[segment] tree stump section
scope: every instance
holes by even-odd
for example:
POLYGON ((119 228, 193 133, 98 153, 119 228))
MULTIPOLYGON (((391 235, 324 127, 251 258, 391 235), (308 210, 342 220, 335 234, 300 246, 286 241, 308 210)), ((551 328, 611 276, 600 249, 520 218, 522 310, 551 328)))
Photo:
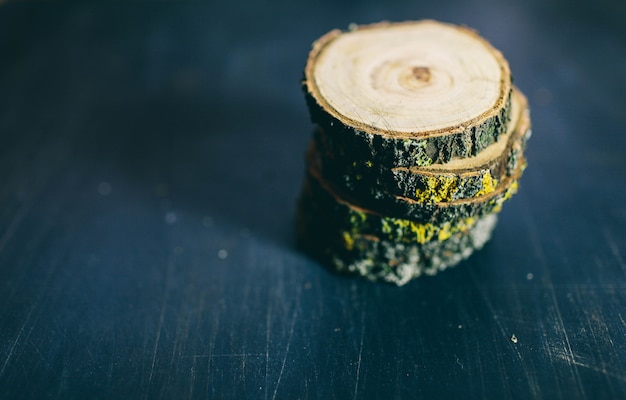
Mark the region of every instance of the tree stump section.
POLYGON ((383 23, 354 27, 347 32, 331 31, 314 43, 304 70, 303 88, 311 119, 316 127, 306 155, 307 169, 297 205, 296 220, 300 245, 337 272, 353 274, 372 280, 402 285, 421 275, 430 275, 461 262, 483 246, 490 238, 503 204, 515 194, 526 165, 524 151, 532 130, 526 97, 513 84, 508 64, 500 52, 470 29, 428 20, 402 23, 383 23))

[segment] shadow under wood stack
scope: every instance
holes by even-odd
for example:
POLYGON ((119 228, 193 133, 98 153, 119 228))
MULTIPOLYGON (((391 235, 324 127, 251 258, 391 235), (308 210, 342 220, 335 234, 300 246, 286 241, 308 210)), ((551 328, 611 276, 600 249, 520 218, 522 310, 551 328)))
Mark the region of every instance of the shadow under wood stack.
POLYGON ((503 203, 515 194, 526 163, 523 154, 531 129, 527 99, 513 84, 508 64, 499 51, 470 29, 434 21, 358 25, 347 32, 331 31, 315 42, 306 64, 303 85, 310 115, 315 127, 306 155, 307 170, 297 208, 299 241, 303 247, 337 271, 360 275, 368 279, 402 285, 423 274, 432 275, 465 259, 489 240, 503 203))

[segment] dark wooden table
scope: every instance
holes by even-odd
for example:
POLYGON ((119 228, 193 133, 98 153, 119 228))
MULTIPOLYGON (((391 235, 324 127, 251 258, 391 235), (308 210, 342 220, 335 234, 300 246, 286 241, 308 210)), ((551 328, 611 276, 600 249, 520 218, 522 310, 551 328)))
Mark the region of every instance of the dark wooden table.
POLYGON ((367 398, 626 399, 626 10, 622 2, 459 1, 348 2, 206 3, 107 4, 7 3, 0 5, 0 399, 175 399, 181 398, 326 399, 367 398), (336 276, 299 251, 294 244, 293 207, 303 177, 304 149, 312 131, 298 81, 312 40, 329 30, 356 22, 432 18, 472 26, 506 54, 518 85, 530 98, 535 133, 527 149, 528 165, 519 194, 505 205, 492 241, 459 267, 399 288, 336 276))

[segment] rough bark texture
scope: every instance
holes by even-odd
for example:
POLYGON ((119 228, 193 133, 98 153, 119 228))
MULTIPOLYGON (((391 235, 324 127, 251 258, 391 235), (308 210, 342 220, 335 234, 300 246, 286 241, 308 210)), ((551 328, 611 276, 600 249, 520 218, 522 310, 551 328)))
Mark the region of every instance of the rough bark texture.
POLYGON ((435 203, 421 202, 406 197, 391 195, 384 192, 379 192, 379 196, 366 198, 352 196, 326 181, 321 175, 319 163, 309 159, 308 170, 309 179, 315 183, 310 186, 321 189, 315 194, 323 199, 324 193, 330 193, 338 206, 351 210, 358 210, 371 215, 383 215, 387 217, 410 220, 416 223, 440 225, 447 222, 454 224, 468 218, 475 217, 499 210, 504 202, 517 192, 518 182, 522 175, 525 167, 525 160, 521 154, 521 161, 517 161, 517 169, 502 181, 497 188, 489 193, 466 199, 435 203))
MULTIPOLYGON (((306 98, 311 120, 322 129, 324 144, 338 157, 357 160, 369 160, 376 164, 390 168, 397 167, 426 166, 436 163, 444 163, 450 161, 453 157, 465 158, 474 156, 490 145, 496 142, 499 136, 506 131, 506 127, 510 117, 510 97, 498 114, 478 125, 470 127, 460 132, 437 136, 426 137, 402 138, 388 137, 358 129, 342 123, 324 110, 307 91, 306 98)), ((305 81, 304 88, 306 93, 307 86, 305 81)))
POLYGON ((506 138, 508 143, 501 153, 485 161, 466 168, 462 166, 433 168, 423 167, 407 167, 385 168, 370 161, 353 160, 336 157, 329 148, 324 148, 323 133, 319 132, 314 134, 313 142, 310 146, 308 157, 311 163, 319 163, 321 172, 325 180, 366 204, 368 199, 379 199, 391 196, 401 196, 425 203, 438 203, 471 198, 491 193, 509 176, 516 171, 530 134, 530 121, 527 108, 520 110, 521 117, 511 121, 518 124, 506 138))
POLYGON ((444 168, 437 170, 406 168, 402 167, 390 169, 378 167, 369 162, 360 163, 354 162, 350 165, 340 165, 327 157, 325 151, 319 151, 319 142, 315 139, 309 149, 308 159, 313 163, 319 163, 321 172, 325 180, 344 191, 352 197, 362 199, 382 199, 398 196, 405 197, 423 203, 438 203, 477 197, 494 192, 502 182, 517 170, 519 164, 523 159, 523 152, 530 134, 530 130, 527 124, 514 138, 501 156, 475 168, 457 170, 444 168))
POLYGON ((459 219, 443 221, 439 223, 419 222, 404 218, 396 218, 378 214, 355 206, 339 198, 315 178, 310 176, 304 182, 299 202, 305 204, 304 208, 316 215, 315 219, 322 222, 328 229, 344 232, 347 241, 352 236, 364 235, 368 236, 372 235, 381 239, 401 243, 413 243, 422 244, 434 241, 445 241, 455 234, 473 228, 480 216, 469 216, 459 219))
POLYGON ((302 247, 319 260, 336 272, 360 276, 369 280, 388 282, 400 286, 424 274, 431 275, 457 264, 468 257, 476 250, 482 248, 489 239, 497 221, 497 217, 494 213, 477 220, 472 227, 454 234, 445 241, 436 240, 421 244, 415 243, 407 243, 384 239, 371 235, 354 234, 344 231, 337 231, 334 227, 326 225, 314 209, 308 208, 309 204, 301 201, 298 214, 299 242, 302 247))

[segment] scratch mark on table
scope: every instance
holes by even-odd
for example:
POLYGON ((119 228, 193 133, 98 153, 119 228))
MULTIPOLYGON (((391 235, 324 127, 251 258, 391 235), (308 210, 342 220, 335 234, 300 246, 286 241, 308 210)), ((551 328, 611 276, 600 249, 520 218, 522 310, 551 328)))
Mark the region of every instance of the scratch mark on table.
MULTIPOLYGON (((209 356, 214 354, 216 342, 220 327, 220 313, 218 312, 215 316, 214 324, 212 326, 211 333, 209 337, 209 344, 208 349, 209 353, 208 362, 206 368, 206 376, 209 378, 212 376, 212 362, 213 358, 209 356)), ((207 379, 206 379, 205 390, 205 397, 209 397, 210 387, 212 383, 211 379, 207 379)), ((202 309, 204 309, 204 299, 201 304, 202 304, 202 309)))
MULTIPOLYGON (((484 375, 482 358, 480 356, 477 358, 478 366, 478 376, 480 377, 481 389, 481 393, 485 394, 486 392, 485 383, 485 379, 484 375)), ((479 343, 476 347, 476 354, 481 354, 479 347, 479 343)))
POLYGON ((15 214, 4 233, 0 238, 0 252, 1 254, 10 239, 14 234, 21 222, 25 217, 28 213, 30 209, 30 203, 26 203, 21 206, 15 214))
POLYGON ((265 358, 265 399, 269 398, 268 397, 268 391, 269 383, 268 385, 269 373, 269 352, 271 332, 271 322, 273 310, 273 303, 269 303, 266 315, 266 335, 265 358))
POLYGON ((96 364, 97 362, 89 346, 86 346, 85 348, 90 360, 91 360, 92 363, 96 364))
MULTIPOLYGON (((501 318, 494 318, 497 327, 501 335, 506 341, 508 346, 515 354, 519 362, 523 364, 524 363, 524 359, 519 349, 510 339, 510 334, 503 325, 501 318)), ((480 293, 491 314, 495 317, 497 317, 495 309, 484 288, 479 284, 474 272, 470 270, 470 275, 473 281, 474 285, 480 293)), ((534 397, 538 397, 540 392, 539 386, 534 376, 530 375, 528 368, 523 368, 524 374, 534 397)))
POLYGON ((0 369, 0 377, 3 375, 9 362, 12 357, 15 350, 17 344, 20 340, 24 331, 25 326, 29 323, 34 307, 31 307, 25 321, 21 326, 15 338, 11 344, 7 355, 0 369))
POLYGON ((295 324, 298 314, 301 293, 301 289, 299 286, 296 295, 296 303, 294 306, 294 310, 292 314, 286 347, 284 356, 282 362, 281 368, 279 374, 273 393, 272 400, 276 400, 277 393, 281 380, 285 367, 295 329, 295 324))
MULTIPOLYGON (((612 354, 618 355, 615 344, 610 334, 610 328, 607 326, 606 322, 596 310, 589 307, 583 307, 583 312, 586 324, 591 335, 592 341, 590 344, 596 348, 606 348, 606 342, 610 344, 606 352, 599 352, 597 355, 598 358, 592 358, 593 362, 585 362, 582 364, 590 365, 594 364, 599 365, 606 366, 605 356, 611 357, 612 354), (604 344, 600 342, 604 340, 604 344)), ((583 303, 587 300, 599 301, 595 297, 595 293, 589 293, 588 291, 576 290, 577 298, 578 302, 583 303)), ((615 391, 612 384, 609 380, 607 383, 611 391, 615 391)), ((576 361, 580 361, 581 356, 577 356, 576 361)), ((604 375, 609 376, 605 371, 604 375)), ((602 369, 607 370, 604 366, 602 369)))
MULTIPOLYGON (((570 359, 574 360, 574 355, 569 335, 565 326, 556 295, 553 284, 552 283, 550 273, 546 267, 545 276, 546 281, 547 279, 549 291, 554 308, 555 315, 557 319, 558 328, 562 333, 565 340, 564 349, 567 353, 570 359)), ((575 363, 569 363, 574 366, 572 369, 576 383, 579 389, 579 393, 584 397, 581 398, 586 398, 579 373, 575 363)))
MULTIPOLYGON (((113 373, 114 369, 117 365, 115 358, 111 358, 111 360, 109 363, 107 370, 107 384, 110 386, 112 382, 113 373)), ((117 354, 117 341, 114 336, 112 339, 112 345, 111 354, 117 354)))
POLYGON ((164 318, 166 302, 166 295, 165 295, 162 303, 160 313, 159 320, 156 333, 157 332, 153 349, 150 372, 148 378, 148 387, 151 384, 155 367, 156 359, 158 352, 160 337, 162 329, 164 322, 164 318))
MULTIPOLYGON (((256 357, 263 357, 266 355, 263 353, 233 353, 231 354, 198 354, 191 356, 195 362, 196 359, 202 359, 223 358, 256 357)), ((181 358, 190 357, 188 356, 184 356, 181 358)))
POLYGON ((57 395, 59 398, 63 398, 64 394, 67 390, 68 384, 68 382, 70 378, 70 374, 67 361, 66 359, 63 363, 63 367, 61 371, 60 378, 57 395))
POLYGON ((246 375, 246 365, 247 355, 245 352, 242 356, 241 363, 242 378, 242 382, 244 385, 245 387, 246 375))
POLYGON ((625 274, 626 272, 626 264, 623 259, 620 252, 618 247, 613 237, 608 231, 605 226, 604 230, 603 228, 603 233, 605 237, 606 241, 609 246, 612 253, 617 261, 619 265, 622 269, 625 274))
POLYGON ((25 328, 29 325, 35 311, 38 310, 38 315, 41 311, 40 304, 52 277, 56 271, 58 265, 54 264, 49 270, 45 278, 38 296, 29 309, 25 319, 22 323, 15 338, 11 343, 7 354, 0 368, 0 378, 4 374, 9 363, 14 354, 17 345, 24 335, 28 338, 34 328, 34 324, 30 326, 29 330, 25 333, 25 328))
POLYGON ((353 399, 358 399, 358 390, 360 378, 361 371, 362 357, 364 340, 365 322, 365 310, 363 310, 361 316, 361 330, 359 350, 357 363, 356 380, 355 378, 354 394, 353 399))
MULTIPOLYGON (((554 285, 552 282, 550 271, 544 251, 538 238, 539 238, 538 232, 534 218, 529 212, 525 219, 535 251, 544 270, 544 279, 545 285, 549 290, 552 304, 553 304, 555 316, 557 320, 558 328, 562 333, 565 340, 564 347, 564 351, 568 353, 568 358, 573 360, 574 356, 568 332, 565 326, 556 295, 554 285)), ((573 365, 572 372, 580 393, 586 398, 582 385, 581 379, 575 364, 570 362, 569 366, 573 365)))
MULTIPOLYGON (((160 342, 160 338, 164 323, 165 312, 167 305, 169 294, 169 289, 170 283, 173 267, 173 259, 170 258, 169 262, 168 262, 165 280, 164 291, 160 311, 158 324, 157 326, 155 342, 153 348, 150 372, 148 378, 148 386, 152 385, 151 384, 154 373, 158 351, 160 342)), ((146 396, 148 396, 148 392, 146 390, 146 396)))
POLYGON ((617 318, 618 317, 621 323, 622 327, 626 328, 626 319, 625 321, 621 313, 618 310, 617 314, 617 318))
POLYGON ((571 365, 580 366, 616 379, 623 382, 626 382, 626 375, 613 372, 606 369, 606 367, 599 367, 580 360, 580 358, 573 354, 570 355, 569 353, 563 352, 557 350, 553 353, 560 359, 571 365))
POLYGON ((40 350, 39 348, 33 340, 29 340, 30 343, 37 353, 38 353, 42 360, 47 370, 52 370, 46 358, 40 350))
POLYGON ((192 360, 192 365, 190 371, 190 378, 191 378, 189 394, 188 398, 191 399, 193 398, 194 389, 196 377, 196 357, 194 356, 192 360))

